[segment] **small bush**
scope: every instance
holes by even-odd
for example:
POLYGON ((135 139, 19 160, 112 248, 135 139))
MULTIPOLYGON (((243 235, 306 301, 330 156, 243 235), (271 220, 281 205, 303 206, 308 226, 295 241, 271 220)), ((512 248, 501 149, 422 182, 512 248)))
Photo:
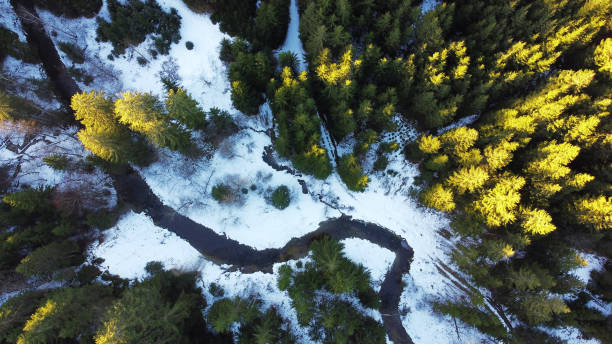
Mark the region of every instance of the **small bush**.
POLYGON ((215 185, 212 189, 212 193, 211 193, 213 198, 220 203, 229 202, 233 200, 235 198, 233 190, 228 186, 220 183, 220 184, 215 185))
POLYGON ((84 50, 80 48, 74 44, 69 42, 58 42, 58 46, 61 51, 76 64, 81 64, 85 62, 85 55, 84 50))
POLYGON ((118 219, 118 215, 107 211, 102 210, 94 213, 89 214, 87 217, 87 224, 92 227, 97 228, 101 230, 105 230, 110 228, 114 226, 118 219))
POLYGON ((287 290, 287 289, 291 283, 291 280, 293 272, 292 268, 288 265, 284 265, 279 268, 278 286, 281 291, 287 290))
POLYGON ((362 173, 362 169, 356 157, 352 154, 348 154, 341 157, 338 164, 338 172, 341 178, 350 190, 357 191, 364 191, 369 181, 369 177, 362 173))
POLYGON ((194 43, 190 41, 187 41, 185 44, 187 49, 189 50, 193 50, 194 48, 194 43))
POLYGON ((53 169, 62 171, 67 170, 69 169, 70 165, 71 162, 69 158, 64 155, 56 154, 55 154, 43 158, 43 162, 53 169))
POLYGON ((137 61, 140 66, 146 66, 148 64, 148 60, 146 58, 139 56, 138 58, 137 56, 137 61))
POLYGON ((208 289, 209 293, 215 297, 223 297, 224 295, 224 289, 220 286, 214 282, 210 284, 208 289))
POLYGON ((164 266, 162 262, 156 261, 151 261, 146 264, 145 269, 146 272, 151 275, 155 275, 163 271, 164 271, 164 266))
POLYGON ((276 189, 272 194, 271 200, 273 205, 278 209, 284 209, 288 207, 290 203, 290 193, 288 188, 284 185, 277 187, 276 189))
POLYGON ((373 166, 374 170, 378 171, 382 171, 385 170, 388 164, 388 160, 386 156, 382 155, 384 156, 380 156, 374 163, 373 166))
POLYGON ((238 130, 238 127, 228 112, 221 110, 217 108, 211 108, 208 114, 209 120, 210 125, 209 130, 217 139, 223 138, 229 136, 238 130))

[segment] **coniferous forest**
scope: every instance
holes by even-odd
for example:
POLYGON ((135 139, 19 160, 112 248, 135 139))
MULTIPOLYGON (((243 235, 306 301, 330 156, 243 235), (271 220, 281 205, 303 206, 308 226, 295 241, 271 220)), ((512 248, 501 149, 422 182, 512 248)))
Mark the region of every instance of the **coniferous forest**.
MULTIPOLYGON (((146 0, 0 0, 10 16, 0 17, 0 205, 0 343, 427 343, 439 341, 416 334, 409 313, 425 310, 450 329, 448 342, 517 343, 612 343, 612 2, 605 0, 194 0, 166 1, 146 0), (150 259, 137 275, 122 275, 94 254, 108 241, 117 242, 123 219, 134 213, 145 214, 155 226, 171 231, 198 251, 200 267, 175 266, 172 259, 150 259), (427 297, 416 309, 409 304, 423 258, 432 260, 444 282, 428 282, 448 285, 455 291, 427 297), (190 31, 199 28, 185 17, 209 21, 219 38, 210 55, 189 58, 189 68, 181 64, 181 56, 205 50, 190 31), (379 258, 367 251, 351 254, 350 238, 361 238, 393 254, 379 279, 368 263, 379 258), (49 22, 51 17, 91 26, 87 46, 49 22), (435 254, 421 236, 406 234, 414 228, 392 228, 392 217, 416 217, 410 223, 436 236, 435 254), (325 227, 323 220, 352 218, 359 223, 375 223, 386 232, 378 236, 357 225, 343 230, 325 227), (240 280, 221 285, 232 274, 268 274, 268 284, 248 287, 240 280), (196 89, 186 70, 204 69, 214 58, 216 69, 195 81, 205 86, 196 89), (224 277, 208 280, 202 261, 222 267, 224 277), (230 106, 217 105, 211 90, 220 82, 230 106), (125 81, 135 68, 142 68, 140 89, 125 81), (286 48, 294 25, 302 53, 286 48), (272 172, 246 176, 239 174, 260 163, 272 172), (183 184, 171 185, 173 173, 188 176, 183 184), (385 206, 374 216, 365 210, 378 202, 385 206), (574 328, 577 338, 565 337, 558 329, 574 328), (91 53, 93 45, 106 46, 105 55, 91 53), (407 257, 395 238, 415 253, 407 257), (73 90, 69 101, 61 99, 64 89, 73 90), (289 227, 310 227, 302 232, 291 232, 289 227), (265 226, 279 226, 285 237, 265 226), (232 232, 232 226, 257 233, 232 232), (442 225, 428 227, 432 216, 442 225), (412 268, 399 272, 401 261, 412 268), (147 89, 152 80, 160 90, 147 89), (393 315, 382 312, 393 304, 393 315)), ((128 254, 121 264, 134 264, 128 254)))

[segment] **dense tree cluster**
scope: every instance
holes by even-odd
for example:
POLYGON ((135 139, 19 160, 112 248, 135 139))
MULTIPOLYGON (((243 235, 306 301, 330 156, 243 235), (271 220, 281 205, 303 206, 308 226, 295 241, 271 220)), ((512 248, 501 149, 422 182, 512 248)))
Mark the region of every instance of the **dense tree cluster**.
POLYGON ((194 99, 182 89, 174 90, 170 89, 167 94, 164 102, 149 93, 125 92, 117 100, 107 96, 102 92, 93 92, 76 94, 73 98, 71 105, 77 120, 81 121, 84 127, 79 133, 79 138, 85 147, 95 155, 107 161, 115 163, 130 162, 142 163, 147 160, 147 154, 150 150, 150 145, 157 147, 164 147, 184 153, 190 153, 194 149, 188 129, 203 129, 207 126, 206 118, 207 114, 202 110, 194 99))
MULTIPOLYGON (((409 157, 419 161, 427 187, 420 195, 426 205, 452 214, 451 228, 465 238, 453 255, 456 264, 470 275, 477 284, 492 291, 495 299, 528 326, 569 324, 605 342, 609 339, 609 321, 599 312, 585 306, 591 296, 583 293, 574 302, 558 296, 570 293, 577 294, 586 287, 569 272, 574 268, 585 264, 578 251, 587 251, 610 257, 610 229, 612 225, 612 198, 610 122, 612 80, 609 73, 609 20, 612 8, 609 3, 596 1, 540 4, 536 2, 530 6, 499 4, 489 5, 456 1, 454 29, 464 24, 467 51, 489 57, 480 60, 490 82, 485 94, 497 102, 480 108, 483 112, 473 127, 458 126, 438 135, 423 135, 408 149, 409 157), (474 13, 507 13, 500 23, 486 17, 480 21, 473 21, 474 13), (501 30, 510 30, 512 41, 501 40, 509 34, 501 30), (503 51, 495 56, 486 54, 496 50, 503 51), (509 18, 523 18, 519 25, 509 18)), ((439 310, 458 317, 498 337, 508 337, 497 325, 471 305, 441 304, 439 310)), ((591 289, 599 293, 603 290, 609 271, 598 272, 591 289)), ((520 330, 509 334, 520 339, 520 330)))
POLYGON ((129 0, 124 3, 114 0, 108 0, 108 8, 110 15, 110 22, 98 17, 97 39, 104 42, 110 42, 113 46, 112 54, 116 56, 123 55, 128 47, 138 45, 143 42, 150 35, 153 40, 156 52, 164 55, 169 53, 171 43, 178 43, 181 37, 179 32, 181 23, 181 18, 173 7, 169 12, 165 12, 159 5, 156 0, 147 0, 143 2, 139 0, 129 0))
POLYGON ((369 273, 363 266, 354 264, 344 256, 342 244, 326 236, 311 244, 312 255, 313 261, 299 267, 295 270, 288 265, 282 266, 279 270, 278 284, 280 289, 288 291, 297 314, 299 323, 303 326, 310 325, 310 335, 313 340, 319 340, 325 343, 385 343, 385 331, 381 324, 373 319, 362 314, 349 302, 339 295, 348 295, 357 298, 363 307, 372 308, 377 308, 380 302, 376 293, 372 288, 369 273))
POLYGON ((94 17, 101 9, 103 2, 102 0, 33 0, 33 3, 37 6, 41 7, 50 11, 56 15, 71 18, 85 17, 90 18, 94 17))
POLYGON ((232 36, 242 37, 252 43, 254 50, 275 49, 281 45, 285 38, 289 21, 289 0, 183 0, 187 6, 196 12, 211 14, 211 19, 214 24, 219 23, 221 30, 232 36))
POLYGON ((288 65, 282 65, 283 70, 278 80, 275 78, 271 80, 268 92, 273 95, 271 106, 275 115, 278 126, 278 136, 275 142, 275 146, 280 155, 291 159, 297 168, 318 178, 326 178, 331 172, 331 163, 325 149, 320 146, 321 134, 321 124, 318 117, 316 107, 313 99, 309 97, 307 76, 305 72, 297 75, 294 56, 282 55, 289 60, 288 65))
POLYGON ((93 342, 102 344, 131 343, 233 343, 231 336, 217 335, 208 332, 202 313, 206 305, 200 289, 196 287, 194 274, 165 271, 160 263, 148 263, 149 276, 143 280, 130 284, 126 281, 106 273, 100 276, 107 284, 92 281, 101 274, 95 266, 86 266, 80 270, 92 267, 93 271, 87 282, 72 282, 70 286, 51 290, 26 291, 10 299, 0 307, 0 342, 7 343, 93 342))

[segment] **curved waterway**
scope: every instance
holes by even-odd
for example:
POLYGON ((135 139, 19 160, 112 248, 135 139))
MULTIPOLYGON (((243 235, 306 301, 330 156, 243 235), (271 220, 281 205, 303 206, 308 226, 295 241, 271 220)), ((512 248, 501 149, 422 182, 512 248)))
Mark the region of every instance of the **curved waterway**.
POLYGON ((380 311, 389 338, 397 344, 413 343, 402 324, 398 309, 400 297, 403 289, 402 282, 403 274, 408 273, 413 255, 413 250, 403 238, 385 228, 378 225, 353 219, 347 215, 321 222, 316 230, 298 238, 294 238, 281 248, 259 250, 217 233, 213 230, 182 215, 172 208, 163 204, 137 172, 128 166, 125 173, 113 176, 114 184, 119 198, 151 217, 155 225, 170 230, 189 243, 206 257, 219 264, 230 264, 246 273, 258 271, 271 273, 274 264, 304 257, 308 254, 310 242, 326 235, 338 240, 350 238, 361 238, 395 253, 395 259, 382 284, 379 294, 381 301, 380 311))

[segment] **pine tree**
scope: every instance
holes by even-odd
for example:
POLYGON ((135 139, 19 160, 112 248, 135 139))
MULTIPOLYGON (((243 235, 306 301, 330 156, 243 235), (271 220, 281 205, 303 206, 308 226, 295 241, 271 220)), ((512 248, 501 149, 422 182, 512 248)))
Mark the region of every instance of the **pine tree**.
POLYGON ((85 128, 79 131, 78 135, 85 148, 97 156, 105 160, 112 162, 127 162, 135 159, 134 152, 134 145, 130 131, 115 118, 113 101, 102 92, 92 92, 75 94, 72 99, 71 106, 75 113, 75 118, 83 124, 85 128))
POLYGON ((183 89, 179 89, 175 91, 171 88, 168 92, 165 102, 166 108, 170 117, 185 125, 187 128, 199 130, 203 129, 206 125, 206 113, 201 109, 196 101, 183 89))
POLYGON ((438 152, 441 146, 441 143, 439 137, 430 135, 424 135, 420 137, 417 141, 419 149, 424 153, 429 154, 434 154, 438 152))
POLYGON ((421 201, 426 205, 433 208, 441 211, 450 212, 455 209, 455 204, 453 198, 453 192, 445 188, 440 184, 435 184, 435 185, 425 190, 421 195, 421 201))
POLYGON ((564 302, 559 297, 548 297, 540 292, 538 294, 525 296, 519 303, 526 319, 531 324, 540 324, 552 320, 552 315, 567 313, 571 311, 564 302))
POLYGON ((606 197, 601 195, 597 197, 588 197, 582 198, 574 202, 574 206, 577 218, 580 223, 591 226, 597 230, 604 230, 612 228, 612 197, 606 197))
POLYGON ((556 229, 556 226, 552 222, 552 218, 545 210, 541 209, 523 209, 520 213, 521 221, 521 225, 524 231, 530 234, 535 235, 545 235, 550 233, 556 229))
POLYGON ((368 184, 369 180, 368 176, 363 174, 361 167, 356 157, 352 154, 348 154, 340 157, 338 164, 338 172, 341 178, 350 190, 357 191, 364 191, 368 184))
POLYGON ((599 72, 612 78, 612 38, 609 37, 602 40, 595 50, 594 55, 594 62, 597 67, 599 72))
POLYGON ((462 194, 466 192, 472 193, 484 185, 489 178, 489 176, 487 172, 484 168, 471 166, 472 167, 466 168, 465 167, 455 171, 447 180, 447 183, 451 186, 456 190, 458 194, 462 194))
POLYGON ((521 198, 519 191, 525 184, 525 178, 518 176, 507 175, 500 178, 492 189, 488 189, 481 193, 480 199, 474 202, 473 207, 477 211, 482 215, 486 224, 493 227, 501 226, 515 221, 516 217, 516 210, 521 198))
POLYGON ((505 167, 507 165, 512 161, 513 156, 512 152, 517 149, 519 145, 517 142, 513 142, 505 140, 503 140, 498 144, 494 146, 490 145, 486 146, 484 150, 484 155, 487 165, 487 167, 493 171, 495 171, 505 167))
POLYGON ((448 131, 439 136, 440 140, 445 151, 447 151, 456 155, 469 150, 475 143, 478 138, 478 131, 474 129, 461 126, 462 127, 455 128, 448 131))
POLYGON ((17 343, 18 338, 22 331, 24 326, 32 314, 36 311, 40 304, 44 299, 45 291, 35 290, 33 291, 24 291, 6 300, 0 307, 0 340, 4 343, 17 343))
POLYGON ((129 126, 131 130, 142 134, 153 144, 158 147, 167 147, 173 150, 185 152, 190 148, 191 143, 190 138, 190 134, 182 129, 177 125, 170 122, 162 103, 154 96, 148 93, 126 92, 115 103, 115 113, 121 123, 129 126))
POLYGON ((16 271, 28 277, 37 277, 50 278, 58 270, 70 266, 74 266, 79 264, 84 260, 77 245, 71 241, 63 241, 61 242, 53 242, 45 246, 39 247, 26 256, 17 267, 16 271))
POLYGON ((102 285, 94 284, 77 288, 68 288, 60 289, 52 294, 31 316, 23 328, 23 333, 19 336, 18 343, 46 343, 61 340, 69 341, 78 338, 91 338, 93 328, 98 327, 100 317, 106 303, 110 301, 112 289, 102 285))
POLYGON ((154 274, 147 279, 137 283, 122 294, 121 298, 108 308, 102 324, 97 330, 94 339, 97 344, 132 343, 191 343, 198 339, 207 337, 206 326, 202 318, 202 311, 205 306, 205 301, 202 297, 200 289, 195 286, 195 274, 176 274, 162 270, 150 270, 154 274))
POLYGON ((555 141, 551 141, 539 146, 534 154, 535 155, 535 159, 527 164, 525 171, 526 174, 531 174, 535 178, 542 180, 557 180, 568 175, 571 171, 567 165, 579 155, 580 147, 564 142, 559 144, 555 141))

